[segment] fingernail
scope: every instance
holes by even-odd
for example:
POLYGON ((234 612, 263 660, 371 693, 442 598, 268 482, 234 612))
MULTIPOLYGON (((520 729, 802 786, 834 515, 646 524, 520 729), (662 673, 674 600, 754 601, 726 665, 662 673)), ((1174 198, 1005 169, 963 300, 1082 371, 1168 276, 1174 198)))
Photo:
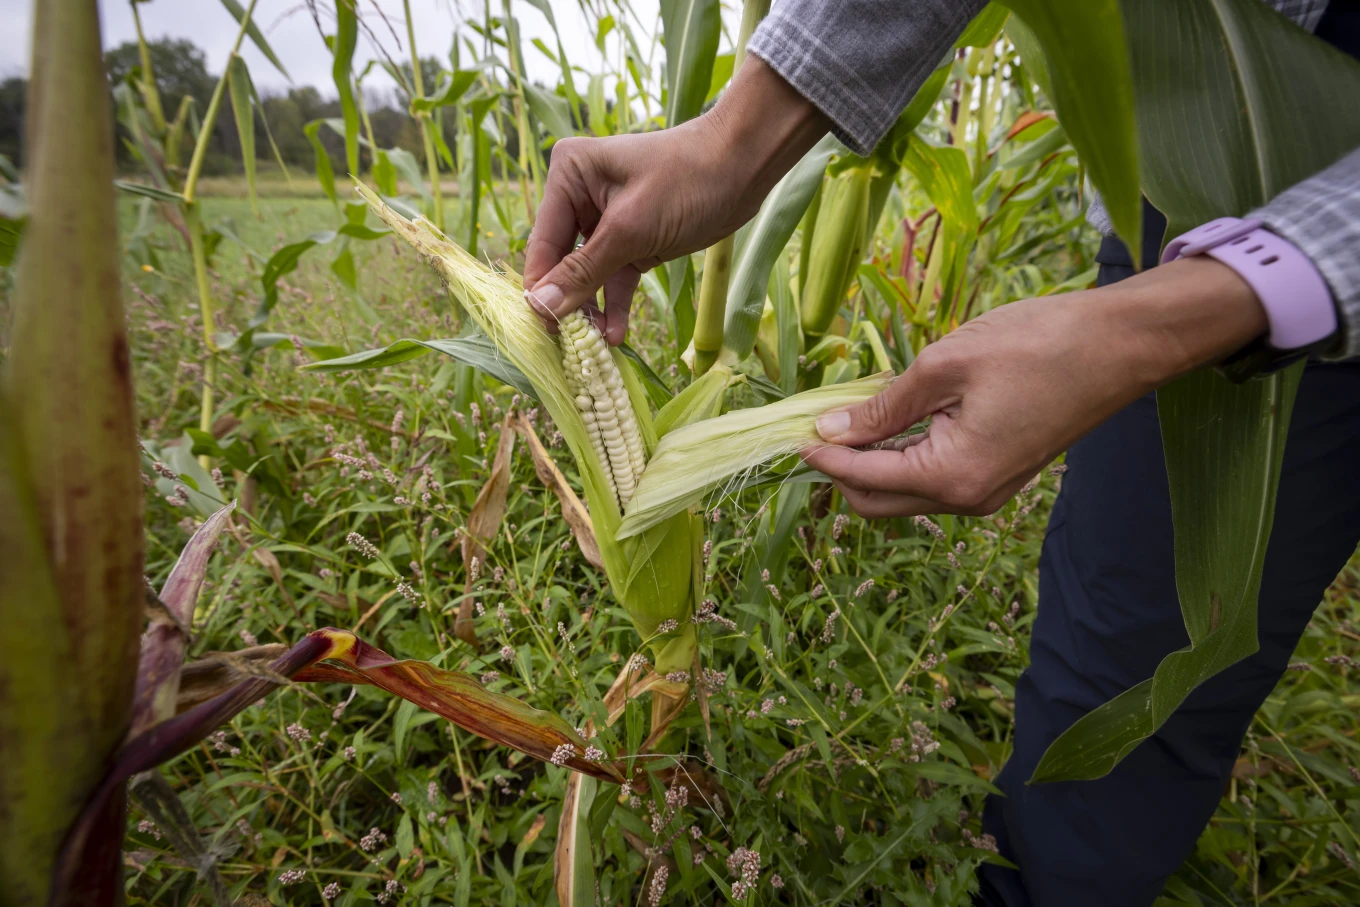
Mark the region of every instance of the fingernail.
POLYGON ((553 284, 539 286, 525 293, 526 297, 541 310, 549 314, 556 314, 557 310, 562 304, 564 297, 562 290, 553 284))
POLYGON ((552 312, 548 311, 542 304, 532 291, 526 290, 523 295, 525 300, 531 308, 541 317, 548 320, 553 320, 555 317, 552 312))
POLYGON ((819 434, 824 440, 833 441, 845 433, 850 428, 851 416, 847 411, 835 411, 822 414, 816 419, 816 427, 819 434))

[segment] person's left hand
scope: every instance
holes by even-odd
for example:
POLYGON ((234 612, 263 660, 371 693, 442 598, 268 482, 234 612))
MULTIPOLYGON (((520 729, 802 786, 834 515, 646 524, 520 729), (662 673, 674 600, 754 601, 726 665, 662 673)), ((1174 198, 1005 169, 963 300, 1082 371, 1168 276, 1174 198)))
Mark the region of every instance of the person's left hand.
POLYGON ((1160 267, 1105 288, 1012 303, 974 319, 923 350, 907 371, 877 396, 850 409, 828 413, 818 419, 818 431, 830 444, 804 450, 805 461, 830 476, 855 511, 866 518, 942 513, 991 514, 1073 442, 1132 401, 1174 378, 1227 355, 1267 330, 1265 312, 1249 286, 1229 267, 1209 258, 1191 258, 1160 267), (854 450, 895 436, 930 416, 930 428, 901 449, 854 450))

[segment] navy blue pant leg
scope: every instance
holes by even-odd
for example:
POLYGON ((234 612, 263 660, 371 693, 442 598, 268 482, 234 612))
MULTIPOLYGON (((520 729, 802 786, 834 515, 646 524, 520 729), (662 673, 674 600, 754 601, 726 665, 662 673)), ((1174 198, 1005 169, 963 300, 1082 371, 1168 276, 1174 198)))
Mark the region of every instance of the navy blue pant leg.
POLYGON ((984 866, 982 902, 1009 907, 1147 907, 1186 858, 1217 805, 1253 715, 1280 677, 1315 607, 1360 540, 1360 365, 1310 365, 1302 381, 1285 454, 1277 509, 1262 580, 1259 652, 1202 685, 1159 731, 1102 780, 1034 785, 1025 784, 1048 745, 1077 719, 1150 675, 1165 655, 1188 644, 1175 590, 1169 497, 1154 398, 1141 399, 1072 446, 1041 558, 1038 611, 1031 643, 1031 665, 1016 686, 1015 751, 996 782, 1007 796, 989 801, 983 824, 1020 871, 984 866))

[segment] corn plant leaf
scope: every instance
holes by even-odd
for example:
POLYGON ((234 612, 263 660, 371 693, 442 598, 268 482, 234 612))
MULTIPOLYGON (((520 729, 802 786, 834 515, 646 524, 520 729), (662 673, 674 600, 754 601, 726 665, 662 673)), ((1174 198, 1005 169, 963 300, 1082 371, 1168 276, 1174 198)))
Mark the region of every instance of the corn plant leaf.
POLYGON ((410 113, 413 118, 423 113, 428 113, 440 107, 456 104, 476 82, 484 72, 480 69, 455 70, 452 74, 441 74, 441 82, 437 91, 428 97, 413 99, 410 105, 410 113))
POLYGON ((332 76, 340 101, 344 125, 347 172, 352 175, 359 174, 359 137, 360 119, 354 93, 352 63, 358 36, 358 21, 355 0, 337 0, 335 7, 337 30, 332 48, 333 56, 332 76))
POLYGON ((605 569, 589 512, 576 494, 526 418, 516 415, 510 422, 513 429, 523 436, 529 449, 539 479, 557 498, 564 518, 572 533, 582 554, 590 564, 598 569, 605 569))
POLYGON ((115 180, 114 185, 118 190, 129 194, 152 199, 157 201, 181 204, 185 201, 182 194, 146 184, 125 180, 115 180))
POLYGON ((705 103, 712 102, 730 81, 734 73, 735 52, 716 54, 709 89, 705 99, 705 103))
POLYGON ((557 47, 557 53, 554 61, 561 68, 562 83, 572 110, 578 123, 583 122, 581 115, 582 101, 576 89, 573 74, 549 0, 526 0, 545 16, 553 32, 557 47))
MULTIPOLYGON (((1139 149, 1135 128, 1134 89, 1120 0, 1006 0, 1006 5, 1022 19, 1042 49, 1051 83, 1049 96, 1094 185, 1099 189, 1116 230, 1130 248, 1141 248, 1141 196, 1139 180, 1139 149)), ((1159 47, 1157 57, 1165 55, 1159 47)))
POLYGON ((1018 16, 1010 16, 1005 27, 1006 36, 1015 46, 1024 67, 1024 71, 1031 80, 1038 85, 1044 96, 1052 102, 1053 96, 1052 83, 1042 48, 1036 35, 1018 16))
MULTIPOLYGON (((266 58, 286 78, 291 78, 261 32, 253 18, 246 26, 246 34, 266 58)), ((244 20, 246 11, 237 0, 221 0, 223 5, 239 23, 244 20)))
POLYGON ((1000 2, 989 2, 971 21, 963 33, 955 43, 955 47, 988 47, 995 43, 1011 12, 1000 2))
POLYGON ((372 240, 388 235, 388 231, 371 229, 359 223, 347 223, 336 230, 320 231, 312 234, 303 240, 283 246, 270 257, 262 270, 261 279, 263 294, 260 305, 248 324, 250 328, 257 327, 265 322, 278 302, 278 281, 284 276, 295 271, 303 254, 318 245, 327 245, 342 237, 364 240, 372 240))
POLYGON ((481 370, 533 398, 538 399, 537 391, 527 377, 501 354, 485 334, 477 332, 462 337, 428 341, 412 339, 399 340, 385 347, 309 364, 301 368, 306 371, 335 372, 386 367, 423 356, 432 351, 444 354, 454 360, 481 370))
POLYGON ((674 396, 674 392, 636 349, 625 341, 619 344, 618 349, 635 366, 639 377, 643 383, 648 397, 655 406, 662 407, 674 396))
POLYGON ((624 780, 620 769, 610 762, 591 762, 584 758, 586 741, 559 716, 530 707, 517 699, 486 690, 472 674, 442 669, 426 662, 396 659, 361 640, 348 631, 326 628, 310 635, 328 640, 330 650, 323 656, 361 680, 416 704, 479 736, 549 763, 560 746, 571 745, 574 754, 561 764, 598 779, 617 783, 624 780))
POLYGON ((1143 740, 1155 732, 1200 683, 1257 650, 1257 600, 1291 409, 1304 363, 1246 385, 1234 385, 1210 369, 1191 374, 1158 391, 1158 406, 1170 484, 1177 590, 1191 645, 1165 657, 1150 679, 1080 719, 1050 745, 1031 778, 1032 782, 1101 778, 1143 740))
POLYGON ((132 721, 129 733, 134 735, 175 713, 180 674, 188 641, 183 630, 192 625, 194 610, 211 555, 236 506, 234 502, 221 508, 202 524, 186 544, 162 587, 159 598, 167 613, 163 619, 153 619, 142 636, 132 721))
MULTIPOLYGON (((1217 216, 1243 214, 1360 145, 1360 120, 1349 101, 1360 89, 1360 64, 1251 0, 1160 1, 1128 5, 1146 192, 1168 217, 1170 237, 1217 216), (1211 171, 1184 167, 1185 148, 1201 148, 1217 162, 1211 171), (1195 53, 1196 64, 1183 67, 1176 53, 1195 53)), ((1211 372, 1195 373, 1158 391, 1158 404, 1172 503, 1177 590, 1191 646, 1166 656, 1152 678, 1082 718, 1052 744, 1035 770, 1034 781, 1100 777, 1164 722, 1196 685, 1257 650, 1256 613, 1262 559, 1270 535, 1279 468, 1301 364, 1261 380, 1235 386, 1211 372)))
POLYGON ((315 172, 323 191, 333 204, 338 204, 338 197, 335 182, 334 170, 329 155, 319 137, 319 130, 324 121, 319 119, 307 123, 304 128, 304 133, 313 150, 315 172))
MULTIPOLYGON (((276 688, 287 683, 290 677, 334 651, 336 644, 324 631, 317 631, 305 637, 297 644, 246 679, 225 692, 151 727, 127 741, 117 752, 111 765, 87 800, 63 842, 52 877, 56 880, 74 880, 88 874, 95 854, 101 854, 106 845, 105 823, 111 809, 122 804, 124 783, 130 778, 176 757, 196 745, 215 729, 276 688)), ((70 903, 105 903, 112 902, 84 900, 70 903)), ((349 638, 341 637, 338 644, 348 644, 349 638)), ((79 891, 76 883, 71 883, 72 891, 79 891)))
POLYGON ((961 278, 971 244, 980 222, 973 191, 972 176, 967 153, 959 147, 936 145, 914 135, 906 144, 901 163, 914 177, 939 212, 943 226, 942 251, 944 266, 942 281, 945 299, 952 298, 951 290, 961 278))
POLYGON ((564 907, 592 907, 596 902, 596 886, 590 829, 588 821, 599 783, 593 778, 573 772, 568 779, 563 801, 554 856, 554 882, 559 903, 564 907))
POLYGON ((721 7, 718 0, 661 0, 661 14, 666 54, 665 69, 666 84, 665 109, 666 126, 674 126, 697 116, 701 110, 712 81, 712 73, 721 31, 721 7))
POLYGON ((1057 126, 1031 142, 1000 164, 1001 169, 1023 169, 1041 161, 1058 152, 1068 144, 1067 135, 1061 126, 1057 126))
POLYGON ((253 88, 245 61, 238 55, 233 55, 229 60, 227 77, 229 93, 240 145, 249 198, 253 212, 259 216, 256 176, 256 145, 252 102, 253 88))
POLYGON ((572 119, 568 100, 540 86, 524 81, 523 86, 527 106, 537 120, 553 137, 558 139, 570 137, 576 134, 572 119))
POLYGON ((1360 145, 1360 114, 1353 101, 1360 96, 1360 62, 1305 32, 1266 5, 1245 0, 1142 0, 1127 4, 1145 191, 1155 206, 1169 217, 1168 239, 1219 216, 1243 216, 1287 188, 1321 170, 1360 145), (1186 164, 1186 155, 1213 165, 1186 164))
POLYGON ((411 152, 398 148, 391 148, 384 151, 385 157, 395 170, 398 175, 419 194, 428 207, 432 202, 431 191, 425 181, 418 161, 411 152))
POLYGON ((833 136, 827 136, 820 141, 785 175, 765 199, 755 217, 737 232, 735 239, 720 361, 730 366, 736 365, 753 352, 771 272, 821 184, 824 172, 833 153, 845 150, 833 136))

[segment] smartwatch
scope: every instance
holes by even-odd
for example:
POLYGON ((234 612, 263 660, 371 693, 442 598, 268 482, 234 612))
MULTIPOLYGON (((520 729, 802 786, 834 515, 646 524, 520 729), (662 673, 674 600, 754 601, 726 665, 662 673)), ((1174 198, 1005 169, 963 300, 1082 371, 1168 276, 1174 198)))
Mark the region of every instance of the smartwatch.
POLYGON ((1287 240, 1265 229, 1260 220, 1223 217, 1205 224, 1169 242, 1162 255, 1162 263, 1204 253, 1229 266, 1250 285, 1265 310, 1269 325, 1268 333, 1228 358, 1219 367, 1230 379, 1239 382, 1263 371, 1274 371, 1323 346, 1335 333, 1338 326, 1337 311, 1327 284, 1309 257, 1287 240))

